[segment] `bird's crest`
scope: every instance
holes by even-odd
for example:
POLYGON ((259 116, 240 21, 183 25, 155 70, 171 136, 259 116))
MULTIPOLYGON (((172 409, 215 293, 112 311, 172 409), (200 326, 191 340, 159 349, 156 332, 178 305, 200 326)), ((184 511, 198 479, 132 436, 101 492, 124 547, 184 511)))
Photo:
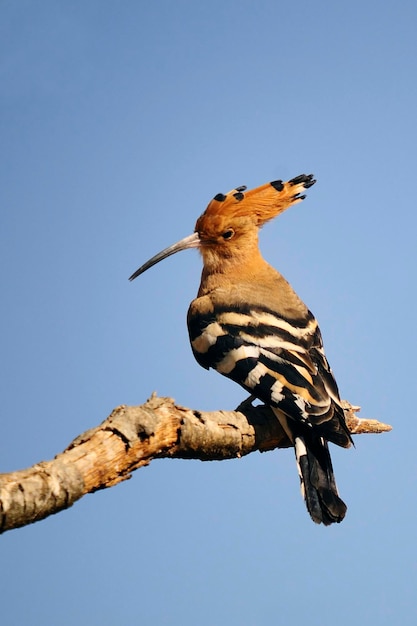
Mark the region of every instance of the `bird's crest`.
POLYGON ((225 194, 220 193, 215 196, 199 219, 212 219, 218 217, 251 217, 256 225, 260 226, 277 216, 291 206, 301 201, 305 198, 301 191, 310 187, 316 182, 312 175, 303 174, 286 182, 277 180, 247 191, 245 186, 238 187, 225 194))

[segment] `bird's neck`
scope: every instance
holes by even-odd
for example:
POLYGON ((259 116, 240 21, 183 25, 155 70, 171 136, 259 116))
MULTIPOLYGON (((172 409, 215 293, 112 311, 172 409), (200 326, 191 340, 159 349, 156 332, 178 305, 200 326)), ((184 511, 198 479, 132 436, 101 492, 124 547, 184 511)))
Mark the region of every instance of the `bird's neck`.
POLYGON ((239 259, 235 256, 227 261, 223 259, 221 263, 209 263, 205 262, 197 298, 208 308, 226 303, 232 303, 236 306, 240 304, 247 304, 262 305, 271 310, 278 310, 289 318, 295 318, 308 313, 307 308, 282 275, 265 261, 258 250, 249 256, 243 256, 239 259))
POLYGON ((257 246, 250 250, 236 250, 229 256, 224 254, 220 256, 217 252, 209 249, 202 251, 204 265, 203 268, 199 294, 202 295, 224 285, 256 281, 268 268, 272 269, 263 258, 257 246))

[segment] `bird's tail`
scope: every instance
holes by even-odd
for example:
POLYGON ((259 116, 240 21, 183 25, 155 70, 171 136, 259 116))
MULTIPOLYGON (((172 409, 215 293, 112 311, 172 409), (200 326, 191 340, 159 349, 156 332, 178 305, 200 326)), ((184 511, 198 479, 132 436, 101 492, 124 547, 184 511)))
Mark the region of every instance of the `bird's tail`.
POLYGON ((347 507, 339 496, 337 489, 327 442, 322 437, 308 433, 297 435, 294 440, 295 451, 301 485, 301 490, 309 513, 314 522, 328 525, 341 522, 345 515, 347 507))

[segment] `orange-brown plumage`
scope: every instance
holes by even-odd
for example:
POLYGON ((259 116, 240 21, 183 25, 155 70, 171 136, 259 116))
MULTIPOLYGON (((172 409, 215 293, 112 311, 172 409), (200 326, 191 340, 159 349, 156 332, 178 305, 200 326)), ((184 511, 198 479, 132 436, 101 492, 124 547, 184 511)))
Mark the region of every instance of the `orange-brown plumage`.
POLYGON ((263 260, 258 249, 258 231, 261 226, 304 198, 301 191, 315 182, 311 176, 307 181, 297 182, 298 178, 288 182, 275 181, 245 192, 243 186, 232 190, 226 195, 218 194, 208 205, 205 211, 198 219, 195 226, 195 231, 199 234, 200 248, 203 258, 205 274, 217 272, 224 273, 233 272, 233 267, 252 275, 257 264, 262 264, 263 260))
POLYGON ((204 212, 197 221, 195 229, 203 233, 206 225, 209 229, 216 217, 227 222, 228 218, 235 218, 242 217, 249 218, 256 226, 261 226, 284 211, 291 206, 301 201, 305 196, 301 194, 305 189, 313 185, 315 181, 312 176, 303 175, 285 183, 279 180, 271 182, 248 191, 245 187, 238 187, 225 194, 218 194, 208 205, 204 212))

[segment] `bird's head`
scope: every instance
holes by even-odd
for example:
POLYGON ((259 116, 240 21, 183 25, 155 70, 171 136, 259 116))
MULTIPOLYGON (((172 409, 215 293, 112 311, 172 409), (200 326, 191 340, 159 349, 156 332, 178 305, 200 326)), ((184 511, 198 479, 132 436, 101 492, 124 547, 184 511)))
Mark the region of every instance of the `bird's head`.
POLYGON ((220 265, 228 260, 249 254, 257 247, 259 229, 263 224, 277 216, 291 206, 301 201, 306 197, 301 192, 310 187, 316 182, 312 175, 301 175, 285 183, 280 180, 272 182, 248 191, 244 186, 234 189, 225 195, 217 194, 209 204, 204 212, 197 220, 194 233, 162 251, 153 257, 132 274, 128 280, 132 280, 160 261, 177 252, 191 248, 199 248, 202 254, 205 267, 220 265))

